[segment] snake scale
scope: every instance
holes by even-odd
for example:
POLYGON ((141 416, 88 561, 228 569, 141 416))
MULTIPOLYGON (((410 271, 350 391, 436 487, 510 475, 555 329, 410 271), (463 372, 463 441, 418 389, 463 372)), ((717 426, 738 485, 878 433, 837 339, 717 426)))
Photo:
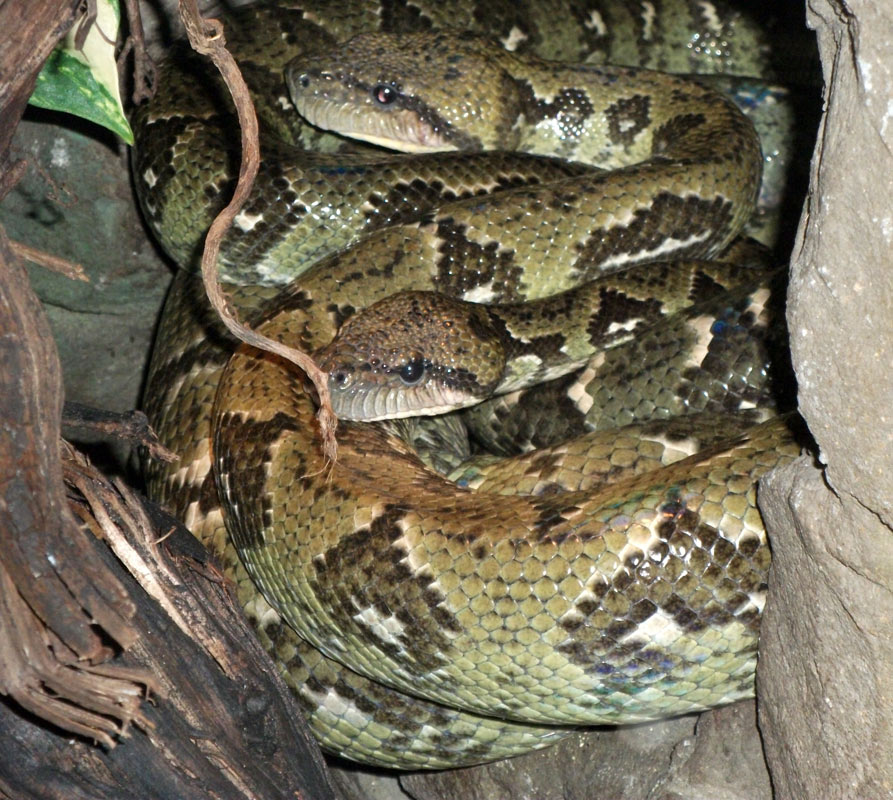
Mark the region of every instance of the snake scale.
MULTIPOLYGON (((459 426, 455 415, 375 423, 341 422, 338 461, 328 469, 319 446, 314 396, 304 378, 275 358, 233 344, 206 306, 195 278, 183 270, 166 305, 148 382, 146 409, 163 442, 181 454, 178 465, 149 467, 149 485, 222 560, 246 610, 326 748, 351 759, 400 768, 435 768, 478 763, 549 745, 580 725, 628 723, 700 710, 751 695, 769 552, 755 498, 757 478, 800 452, 783 419, 763 420, 773 394, 766 352, 771 273, 734 258, 728 248, 752 211, 760 177, 758 140, 746 119, 723 97, 694 83, 647 70, 542 62, 532 52, 577 63, 609 42, 607 20, 624 27, 612 6, 584 2, 490 3, 483 15, 474 2, 315 2, 243 11, 227 34, 247 77, 270 89, 257 97, 262 111, 285 111, 266 122, 260 183, 229 234, 221 267, 233 304, 266 335, 312 350, 325 347, 346 321, 363 330, 362 308, 402 290, 514 306, 468 313, 475 334, 485 312, 509 363, 487 383, 509 393, 475 423, 479 435, 537 402, 526 388, 531 370, 557 398, 564 427, 549 442, 538 423, 491 446, 532 452, 466 461, 467 440, 458 445, 451 480, 430 469, 411 445, 437 451, 459 426), (380 143, 409 135, 402 149, 467 151, 401 157, 345 141, 302 124, 282 83, 285 63, 295 104, 313 121, 380 143), (351 108, 386 115, 379 128, 361 130, 351 108), (368 32, 380 29, 414 32, 400 41, 368 32), (520 147, 532 153, 476 152, 492 147, 520 147), (447 25, 477 32, 446 36, 436 31, 447 25)), ((185 59, 135 119, 134 178, 146 218, 167 251, 187 267, 236 173, 231 117, 211 80, 194 81, 195 63, 185 59)), ((410 356, 363 355, 352 369, 414 383, 418 371, 456 386, 478 369, 437 361, 478 347, 457 334, 438 355, 424 350, 421 326, 444 319, 422 294, 410 294, 379 333, 404 332, 410 356)), ((703 32, 684 41, 734 51, 734 24, 721 21, 713 4, 681 2, 703 32)), ((627 17, 635 37, 675 40, 652 18, 627 17)), ((342 360, 331 381, 345 383, 342 360)))

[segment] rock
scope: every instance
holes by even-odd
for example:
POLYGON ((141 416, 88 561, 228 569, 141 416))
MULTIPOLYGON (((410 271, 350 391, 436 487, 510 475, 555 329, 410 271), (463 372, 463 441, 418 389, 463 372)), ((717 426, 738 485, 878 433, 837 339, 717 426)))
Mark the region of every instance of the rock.
POLYGON ((622 800, 645 800, 663 777, 676 750, 693 738, 697 716, 687 716, 658 723, 612 729, 606 728, 569 738, 548 749, 517 758, 471 768, 433 773, 419 773, 401 777, 401 784, 414 800, 590 800, 593 796, 622 800))
MULTIPOLYGON (((113 411, 124 411, 137 407, 158 310, 172 274, 148 239, 133 198, 125 147, 101 130, 69 116, 35 110, 19 125, 13 144, 17 156, 28 158, 30 169, 0 205, 0 219, 12 239, 82 265, 91 282, 74 281, 35 265, 29 269, 31 282, 47 310, 63 367, 66 399, 113 411)), ((121 471, 125 451, 121 450, 111 460, 112 470, 121 471)), ((109 459, 100 458, 100 463, 110 467, 109 459)))
POLYGON ((879 798, 893 796, 893 536, 893 412, 893 288, 889 256, 893 242, 893 112, 889 99, 893 93, 893 11, 887 5, 854 0, 845 4, 829 0, 810 0, 807 21, 817 30, 826 83, 826 115, 814 156, 811 185, 792 262, 788 317, 801 411, 820 449, 820 465, 806 458, 765 479, 760 504, 771 533, 774 558, 769 599, 763 622, 758 677, 759 720, 777 798, 879 798))
POLYGON ((733 705, 702 714, 698 720, 694 738, 680 742, 677 747, 665 779, 658 783, 648 800, 772 800, 772 789, 756 724, 756 711, 754 702, 743 701, 733 705))

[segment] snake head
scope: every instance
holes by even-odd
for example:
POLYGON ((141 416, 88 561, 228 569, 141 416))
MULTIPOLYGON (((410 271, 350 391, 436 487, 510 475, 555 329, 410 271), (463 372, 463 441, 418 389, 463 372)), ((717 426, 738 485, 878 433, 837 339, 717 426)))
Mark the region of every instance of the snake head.
POLYGON ((504 348, 497 327, 493 325, 485 307, 452 299, 435 292, 399 292, 362 310, 345 322, 332 342, 315 354, 316 363, 326 373, 334 411, 342 419, 367 421, 443 413, 477 403, 489 396, 501 379, 505 364, 504 348))
POLYGON ((510 149, 513 145, 513 125, 519 115, 513 104, 515 84, 505 66, 513 57, 492 40, 472 34, 438 32, 410 34, 360 34, 337 48, 294 59, 285 70, 286 83, 298 112, 316 126, 354 138, 405 152, 430 152, 452 150, 510 149))

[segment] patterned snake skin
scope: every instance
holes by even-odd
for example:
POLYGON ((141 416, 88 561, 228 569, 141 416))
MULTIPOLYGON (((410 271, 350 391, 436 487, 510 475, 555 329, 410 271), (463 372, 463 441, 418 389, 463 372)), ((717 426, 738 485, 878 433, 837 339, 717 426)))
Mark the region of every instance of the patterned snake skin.
MULTIPOLYGON (((783 418, 764 420, 774 398, 767 358, 773 273, 745 265, 728 248, 752 211, 760 176, 760 147, 750 124, 723 96, 678 78, 622 68, 547 64, 531 53, 579 61, 603 45, 612 7, 583 2, 490 4, 485 17, 471 0, 408 4, 368 2, 310 2, 245 12, 229 36, 247 76, 267 89, 265 106, 293 112, 268 122, 259 184, 227 239, 222 268, 234 305, 266 335, 315 351, 361 308, 401 290, 435 290, 452 298, 496 303, 544 300, 532 328, 522 305, 500 335, 513 344, 510 371, 531 366, 547 387, 579 437, 563 442, 570 429, 527 422, 510 435, 497 430, 537 401, 514 378, 500 385, 506 395, 471 427, 496 450, 539 448, 510 458, 443 459, 456 471, 449 480, 425 465, 410 442, 437 450, 457 422, 340 423, 338 462, 328 466, 321 455, 313 396, 302 376, 271 357, 235 345, 209 312, 194 277, 183 271, 165 308, 147 387, 146 409, 163 442, 182 455, 174 467, 149 467, 150 487, 222 560, 244 606, 326 748, 351 759, 400 768, 436 768, 477 763, 547 746, 581 725, 635 722, 699 710, 751 695, 769 552, 755 497, 758 477, 800 452, 783 418), (533 152, 591 159, 596 168, 522 153, 449 153, 397 158, 301 125, 285 93, 281 70, 298 53, 288 72, 299 106, 321 125, 341 125, 333 106, 374 105, 384 86, 397 93, 404 122, 428 147, 481 149, 487 142, 463 111, 468 86, 490 93, 481 70, 499 70, 501 87, 479 110, 496 113, 502 137, 533 152), (420 33, 396 46, 375 35, 335 44, 364 30, 441 28, 445 23, 491 34, 515 52, 488 49, 476 37, 420 33)), ((188 266, 235 173, 230 116, 219 111, 212 80, 195 81, 196 63, 184 58, 154 100, 136 113, 135 180, 146 217, 169 254, 188 266)), ((733 52, 738 17, 722 22, 713 4, 682 4, 699 8, 702 42, 719 36, 733 52)), ((674 40, 651 18, 647 36, 674 40)), ((365 137, 379 142, 397 135, 380 127, 365 137)), ((385 366, 399 374, 407 359, 385 366)))

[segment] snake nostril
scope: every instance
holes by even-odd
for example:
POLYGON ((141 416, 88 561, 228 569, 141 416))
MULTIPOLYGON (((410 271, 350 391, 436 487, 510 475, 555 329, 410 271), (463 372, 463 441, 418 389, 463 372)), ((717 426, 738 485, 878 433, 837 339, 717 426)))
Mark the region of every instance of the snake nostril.
POLYGON ((310 84, 310 79, 308 74, 304 73, 299 76, 298 82, 302 88, 308 88, 310 84))

